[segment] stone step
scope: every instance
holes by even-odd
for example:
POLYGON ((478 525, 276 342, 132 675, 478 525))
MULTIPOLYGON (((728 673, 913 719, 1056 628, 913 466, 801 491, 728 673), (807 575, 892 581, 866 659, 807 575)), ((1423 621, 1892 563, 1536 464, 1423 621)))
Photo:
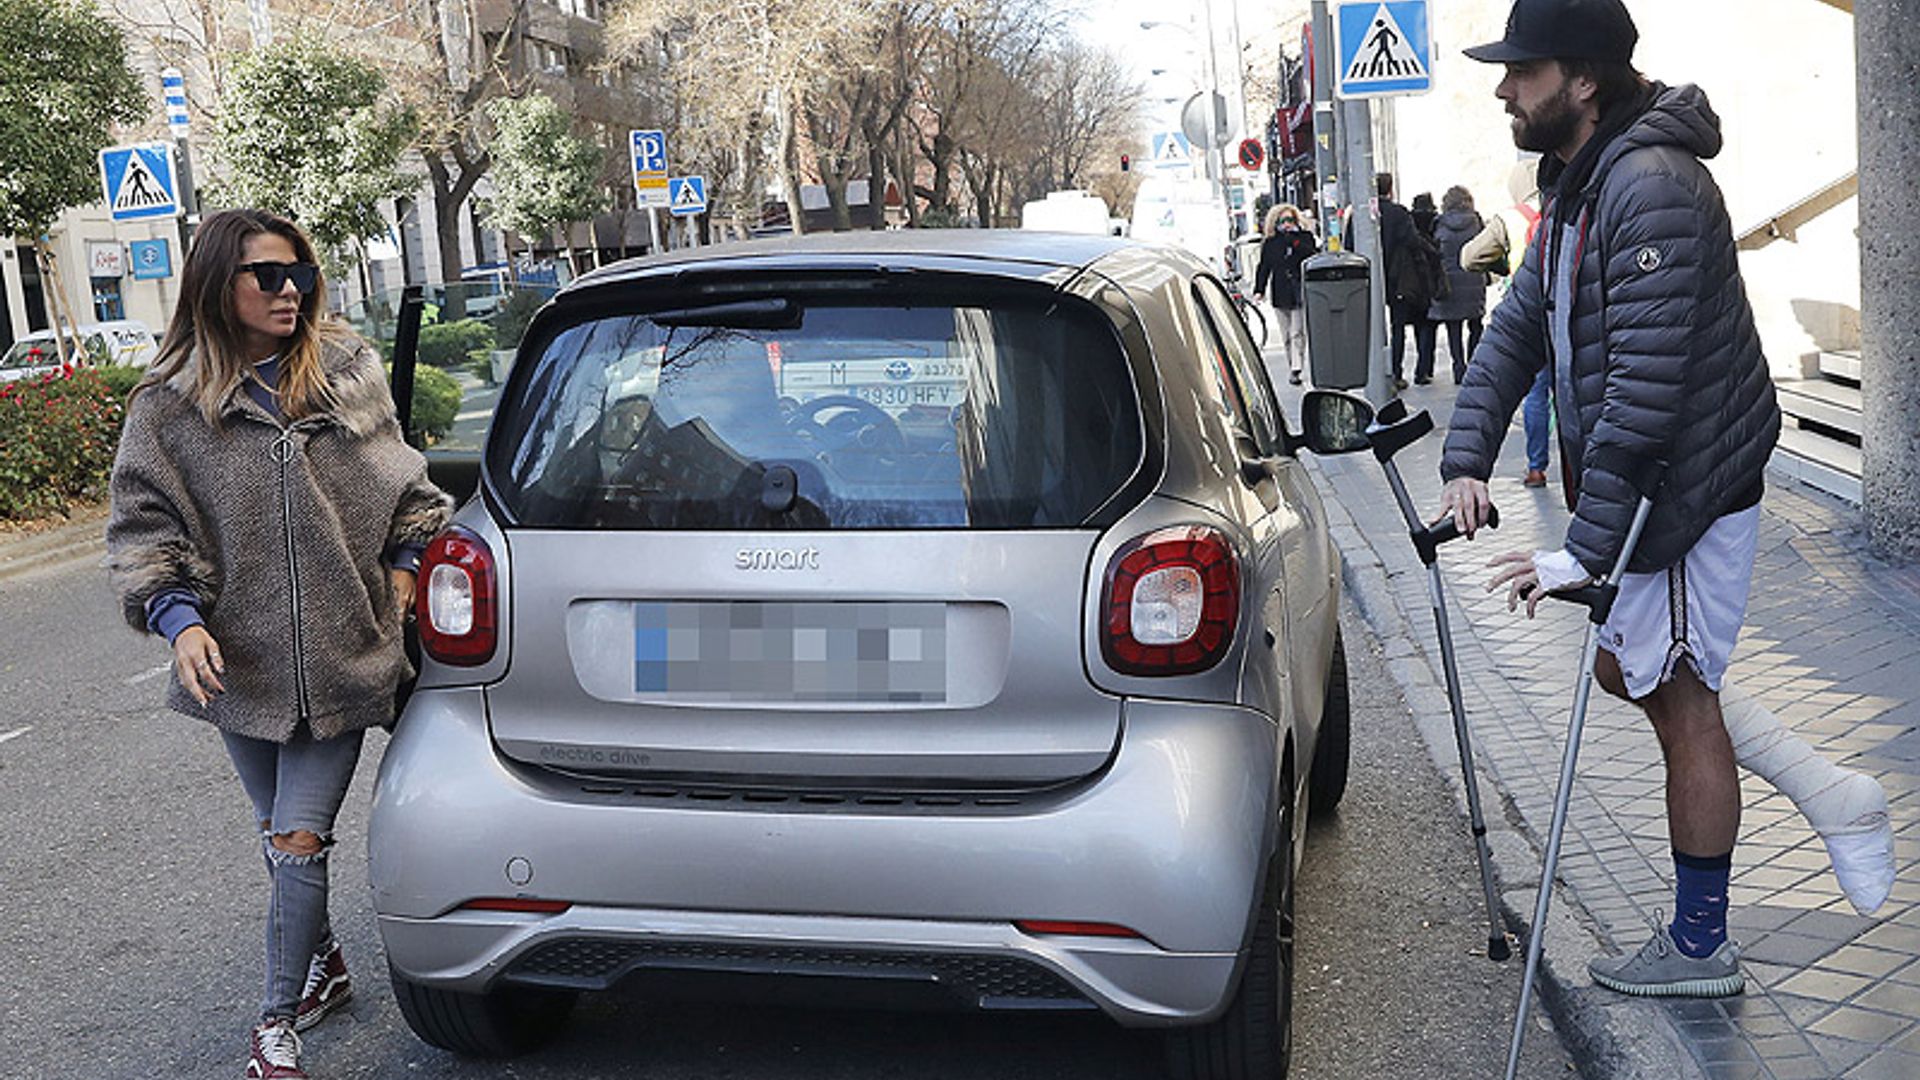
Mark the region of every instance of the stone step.
POLYGON ((1861 449, 1833 439, 1789 426, 1782 429, 1771 463, 1773 470, 1857 505, 1861 503, 1861 449))
POLYGON ((1861 378, 1861 357, 1857 351, 1842 350, 1819 352, 1817 363, 1818 370, 1821 374, 1829 377, 1847 380, 1857 385, 1861 378))
POLYGON ((1821 379, 1776 380, 1776 391, 1782 411, 1790 416, 1811 421, 1859 437, 1862 432, 1862 395, 1859 388, 1821 379))

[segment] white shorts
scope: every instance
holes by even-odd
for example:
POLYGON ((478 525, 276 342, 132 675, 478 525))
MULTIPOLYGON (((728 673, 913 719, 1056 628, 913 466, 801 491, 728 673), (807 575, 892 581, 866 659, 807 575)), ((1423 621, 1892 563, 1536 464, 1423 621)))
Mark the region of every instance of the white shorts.
POLYGON ((1624 574, 1610 617, 1601 629, 1600 645, 1618 660, 1630 698, 1639 701, 1672 677, 1681 658, 1685 658, 1706 687, 1718 693, 1744 618, 1757 544, 1759 506, 1720 517, 1679 562, 1661 572, 1624 574))

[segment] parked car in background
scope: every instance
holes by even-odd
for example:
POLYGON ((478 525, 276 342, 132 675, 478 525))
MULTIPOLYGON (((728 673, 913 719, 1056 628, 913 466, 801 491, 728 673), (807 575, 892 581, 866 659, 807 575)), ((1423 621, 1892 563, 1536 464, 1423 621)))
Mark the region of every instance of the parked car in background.
POLYGON ((1293 433, 1225 288, 1185 253, 1102 237, 947 230, 832 235, 704 248, 604 268, 571 283, 535 315, 500 395, 469 499, 420 565, 421 674, 382 761, 369 828, 373 899, 400 1010, 420 1038, 466 1055, 514 1055, 553 1037, 578 993, 614 987, 752 993, 797 977, 821 1000, 990 1010, 1095 1009, 1123 1025, 1164 1029, 1177 1076, 1272 1080, 1285 1074, 1290 1047, 1295 875, 1306 815, 1337 805, 1347 781, 1348 718, 1338 559, 1293 433))
MULTIPOLYGON (((116 320, 82 325, 66 336, 69 354, 80 365, 125 365, 145 368, 158 354, 157 342, 145 324, 136 320, 116 320)), ((0 383, 42 375, 57 369, 61 362, 52 329, 32 332, 16 340, 0 358, 0 383)))

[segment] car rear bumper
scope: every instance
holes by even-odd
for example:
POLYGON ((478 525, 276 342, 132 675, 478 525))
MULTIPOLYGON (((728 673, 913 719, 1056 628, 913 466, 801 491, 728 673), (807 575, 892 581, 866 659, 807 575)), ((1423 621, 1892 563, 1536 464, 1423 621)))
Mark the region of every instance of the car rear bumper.
POLYGON ((368 837, 375 906, 390 961, 407 978, 474 992, 499 982, 595 989, 640 972, 661 970, 886 978, 939 985, 971 1008, 1098 1007, 1125 1024, 1187 1023, 1214 1015, 1228 996, 1278 813, 1274 727, 1258 713, 1234 707, 1130 701, 1119 751, 1104 773, 1070 794, 988 814, 853 805, 819 809, 650 804, 636 793, 576 790, 562 798, 495 754, 487 733, 482 694, 469 689, 417 693, 384 759, 368 837), (1028 934, 1014 920, 1059 920, 1127 926, 1140 937, 1028 934), (533 896, 573 905, 553 915, 463 909, 468 900, 533 896))

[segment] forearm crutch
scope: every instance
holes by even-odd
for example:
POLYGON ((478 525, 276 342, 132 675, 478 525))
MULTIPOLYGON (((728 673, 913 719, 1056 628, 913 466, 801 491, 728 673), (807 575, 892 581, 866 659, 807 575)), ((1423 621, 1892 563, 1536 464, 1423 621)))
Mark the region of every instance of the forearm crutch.
MULTIPOLYGON (((1425 410, 1408 417, 1397 399, 1381 411, 1381 421, 1368 428, 1367 435, 1372 449, 1383 468, 1395 498, 1406 521, 1413 544, 1429 575, 1429 596, 1441 648, 1442 663, 1487 914, 1489 958, 1497 962, 1509 959, 1510 949, 1498 906, 1486 826, 1480 802, 1470 734, 1466 719, 1454 646, 1447 614, 1442 577, 1437 561, 1437 547, 1461 536, 1451 516, 1430 527, 1423 522, 1392 459, 1397 452, 1431 432, 1434 422, 1425 410)), ((1490 507, 1485 527, 1498 528, 1498 513, 1490 507)))
POLYGON ((1600 628, 1606 623, 1618 593, 1618 585, 1634 553, 1652 507, 1651 495, 1642 495, 1611 573, 1604 579, 1579 588, 1547 593, 1550 597, 1587 606, 1589 613, 1581 660, 1538 893, 1529 931, 1526 964, 1518 1011, 1515 1019, 1505 1074, 1506 1080, 1515 1080, 1524 1039, 1533 987, 1538 969, 1554 880, 1574 781, 1579 746, 1594 679, 1600 628))

